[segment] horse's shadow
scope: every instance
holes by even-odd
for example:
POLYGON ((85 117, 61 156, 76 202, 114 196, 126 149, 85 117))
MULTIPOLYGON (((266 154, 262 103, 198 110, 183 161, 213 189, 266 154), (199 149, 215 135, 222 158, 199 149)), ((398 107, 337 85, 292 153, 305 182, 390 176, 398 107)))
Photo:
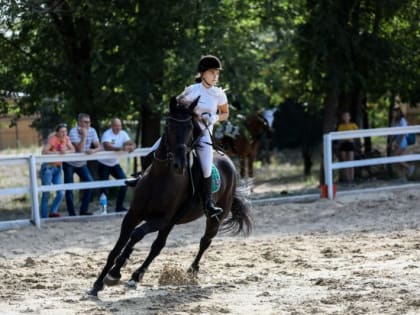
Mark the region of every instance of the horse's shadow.
MULTIPOLYGON (((234 286, 227 284, 219 284, 204 286, 199 284, 197 285, 167 286, 155 286, 151 287, 147 286, 141 286, 141 288, 135 289, 135 292, 143 291, 141 296, 123 298, 117 301, 109 301, 98 298, 94 300, 97 306, 112 314, 119 314, 123 311, 127 312, 131 310, 140 314, 155 314, 162 311, 169 312, 181 311, 179 306, 195 303, 210 299, 216 290, 219 292, 229 290, 234 286)), ((187 309, 181 310, 189 312, 192 306, 187 309)), ((131 291, 132 289, 125 289, 131 291)))

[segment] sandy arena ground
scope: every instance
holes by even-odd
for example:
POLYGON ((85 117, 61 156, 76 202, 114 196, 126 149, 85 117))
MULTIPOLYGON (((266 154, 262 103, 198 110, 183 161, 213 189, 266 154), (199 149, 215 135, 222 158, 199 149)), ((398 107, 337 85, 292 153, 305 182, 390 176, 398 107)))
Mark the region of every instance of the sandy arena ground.
MULTIPOLYGON (((203 258, 197 283, 162 285, 159 280, 163 271, 168 270, 178 274, 177 279, 181 281, 196 252, 204 223, 202 219, 187 225, 176 227, 170 236, 166 247, 150 268, 142 284, 135 290, 126 289, 123 284, 107 288, 99 294, 99 299, 88 298, 84 293, 92 285, 118 235, 121 218, 109 218, 105 220, 85 222, 55 222, 44 225, 42 231, 32 227, 0 232, 0 314, 87 314, 91 315, 108 314, 282 314, 420 314, 420 195, 418 190, 376 193, 368 195, 339 197, 332 201, 322 199, 315 202, 259 206, 253 208, 254 230, 249 238, 219 235, 203 258)), ((128 264, 123 270, 123 281, 128 280, 132 271, 141 264, 155 235, 145 238, 136 248, 128 264)))

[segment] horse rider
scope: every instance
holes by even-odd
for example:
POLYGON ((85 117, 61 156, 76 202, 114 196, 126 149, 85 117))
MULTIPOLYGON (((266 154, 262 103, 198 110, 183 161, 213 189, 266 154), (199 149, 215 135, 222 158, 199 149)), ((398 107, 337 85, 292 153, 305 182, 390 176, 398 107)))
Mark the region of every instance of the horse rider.
MULTIPOLYGON (((211 175, 213 159, 213 146, 211 136, 214 125, 217 121, 223 121, 228 119, 229 113, 229 107, 226 94, 222 88, 215 86, 218 82, 222 66, 218 57, 211 55, 205 55, 198 61, 196 83, 189 86, 177 97, 178 102, 185 103, 190 103, 200 96, 198 104, 194 109, 195 113, 200 117, 198 123, 203 132, 198 142, 199 144, 196 150, 201 166, 204 179, 201 192, 201 196, 206 215, 210 218, 216 218, 223 213, 223 209, 216 207, 212 198, 212 179, 211 175)), ((157 149, 160 143, 160 138, 152 147, 152 151, 157 149)), ((130 186, 134 186, 137 180, 133 180, 126 183, 130 186)))

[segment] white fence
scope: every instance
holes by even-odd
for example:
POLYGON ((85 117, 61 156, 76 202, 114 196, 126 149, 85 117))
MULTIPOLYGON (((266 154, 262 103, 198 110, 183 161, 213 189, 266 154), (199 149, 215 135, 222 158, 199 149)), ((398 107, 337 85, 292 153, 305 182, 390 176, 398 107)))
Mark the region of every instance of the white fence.
MULTIPOLYGON (((39 209, 39 193, 47 191, 68 190, 92 188, 124 186, 124 180, 112 180, 42 186, 38 185, 37 171, 40 164, 45 162, 64 161, 96 160, 110 158, 131 158, 144 156, 151 152, 151 148, 140 148, 130 153, 124 152, 100 152, 90 155, 77 153, 62 155, 32 155, 22 156, 0 157, 0 165, 21 165, 29 168, 29 182, 27 186, 22 187, 4 188, 0 188, 0 195, 25 194, 30 194, 31 198, 31 218, 22 220, 12 220, 0 222, 0 230, 7 228, 35 223, 36 227, 41 227, 41 221, 39 209)), ((343 162, 338 161, 334 163, 333 158, 332 142, 336 140, 352 138, 359 138, 371 136, 380 136, 395 135, 411 133, 420 133, 420 125, 417 126, 382 128, 340 132, 332 132, 324 135, 323 144, 324 152, 324 159, 325 183, 328 188, 328 198, 333 199, 333 171, 344 168, 402 162, 416 161, 420 159, 420 154, 409 154, 401 156, 376 158, 343 162)))
POLYGON ((339 169, 355 167, 402 162, 407 162, 420 160, 420 154, 408 154, 400 156, 375 158, 342 162, 338 161, 334 163, 333 158, 333 148, 332 141, 337 140, 355 138, 359 138, 375 136, 379 136, 398 135, 412 133, 416 134, 420 132, 420 125, 414 125, 416 126, 367 129, 351 131, 332 132, 324 135, 323 142, 324 167, 325 177, 325 183, 328 188, 328 198, 333 199, 333 171, 339 169))
POLYGON ((68 190, 92 188, 113 187, 125 185, 123 179, 119 180, 111 180, 87 182, 74 183, 54 185, 38 185, 37 171, 41 163, 48 162, 62 161, 65 162, 69 161, 94 160, 114 158, 131 158, 144 156, 151 152, 151 148, 139 148, 130 153, 126 152, 100 152, 89 155, 81 153, 76 153, 63 155, 59 154, 49 155, 32 155, 22 156, 0 157, 0 166, 15 165, 21 165, 29 168, 29 181, 28 186, 8 188, 0 188, 0 195, 26 194, 30 194, 31 198, 31 219, 4 221, 0 223, 0 230, 10 227, 29 224, 33 222, 38 228, 41 227, 41 222, 39 208, 39 193, 47 191, 68 190))

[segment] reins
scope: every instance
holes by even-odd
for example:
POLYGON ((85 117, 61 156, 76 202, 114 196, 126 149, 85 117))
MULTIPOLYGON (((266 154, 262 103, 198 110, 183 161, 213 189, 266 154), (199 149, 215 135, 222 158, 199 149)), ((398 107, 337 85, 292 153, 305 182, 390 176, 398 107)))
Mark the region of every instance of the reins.
MULTIPOLYGON (((222 155, 226 154, 225 153, 222 147, 216 144, 215 138, 210 130, 209 126, 205 125, 206 130, 209 132, 211 143, 205 142, 204 143, 212 146, 215 150, 217 152, 222 155)), ((176 148, 183 148, 187 151, 186 152, 188 156, 194 149, 197 145, 199 141, 200 137, 195 137, 192 142, 189 146, 186 144, 178 144, 176 148)), ((168 161, 173 159, 173 153, 171 153, 166 147, 166 158, 163 159, 158 157, 155 150, 153 155, 155 160, 162 162, 168 161)), ((169 116, 165 119, 181 123, 185 123, 190 121, 194 118, 191 116, 187 117, 183 119, 176 118, 171 116, 169 116)), ((165 143, 165 145, 167 141, 166 139, 165 143)))
POLYGON ((204 143, 212 146, 215 150, 217 152, 221 155, 225 155, 225 152, 221 146, 216 144, 216 142, 215 137, 214 137, 212 132, 210 131, 209 126, 205 124, 205 128, 206 128, 210 136, 211 142, 212 143, 204 142, 204 143))

